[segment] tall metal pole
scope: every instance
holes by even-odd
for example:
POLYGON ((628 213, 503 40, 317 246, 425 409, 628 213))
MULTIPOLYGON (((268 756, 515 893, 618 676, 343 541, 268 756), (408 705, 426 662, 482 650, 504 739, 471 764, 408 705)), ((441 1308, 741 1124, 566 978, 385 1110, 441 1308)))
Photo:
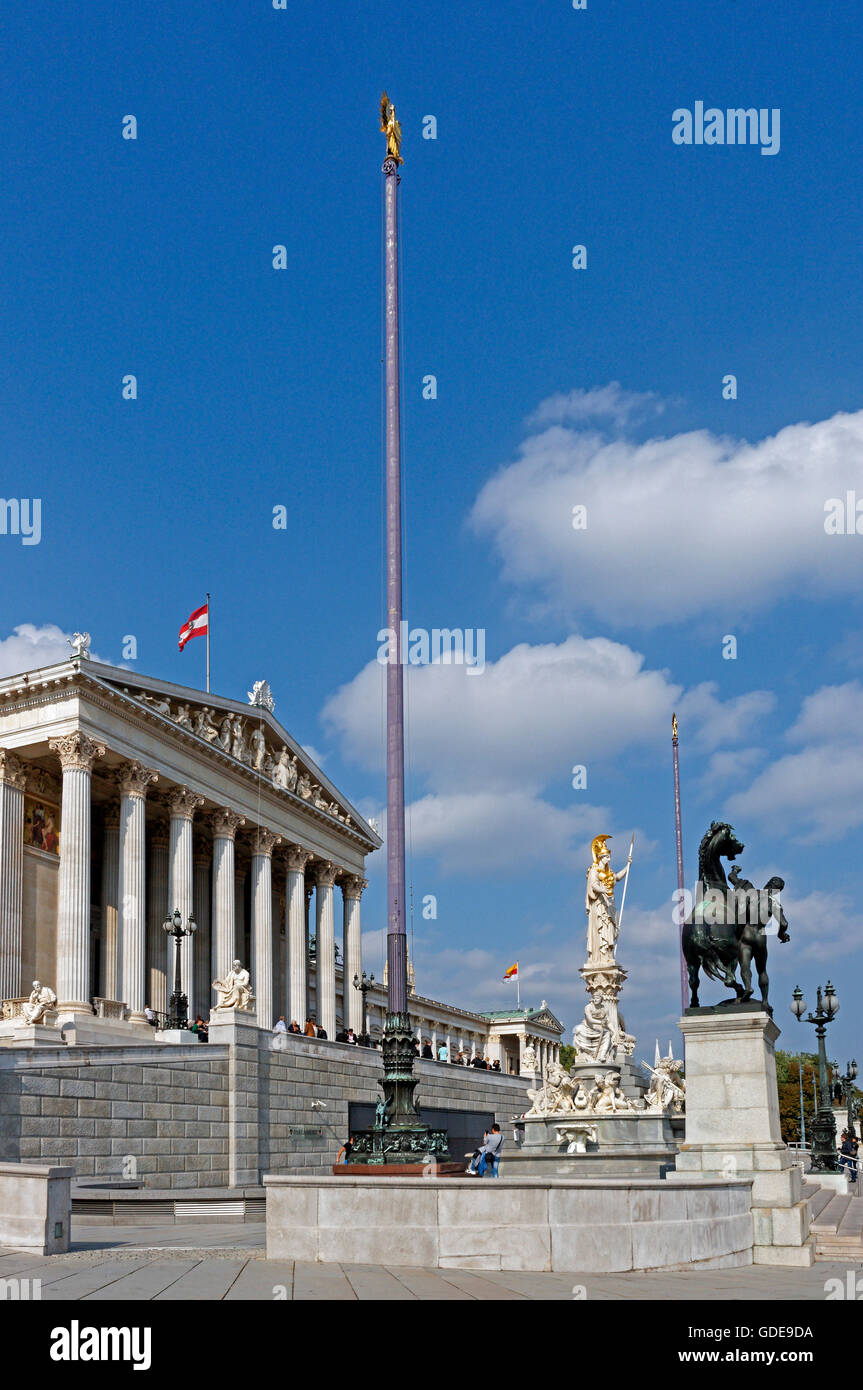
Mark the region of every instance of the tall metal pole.
POLYGON ((206 658, 206 690, 209 695, 210 692, 210 634, 211 618, 210 593, 208 592, 206 596, 207 608, 206 658))
POLYGON ((392 1014, 405 1013, 407 997, 407 970, 405 898, 404 715, 404 677, 402 657, 402 537, 399 321, 398 260, 398 206, 399 166, 396 158, 389 155, 383 163, 385 215, 385 343, 386 563, 387 625, 392 636, 386 682, 387 732, 386 774, 387 790, 387 921, 388 1011, 392 1014))
POLYGON ((802 1070, 803 1066, 802 1058, 802 1054, 798 1053, 799 1102, 800 1106, 800 1115, 801 1143, 805 1148, 806 1137, 804 1107, 802 1070))
POLYGON ((683 909, 685 886, 683 856, 679 766, 678 741, 678 723, 676 714, 672 716, 672 737, 675 823, 677 859, 678 900, 681 917, 679 928, 679 957, 682 1012, 686 1010, 689 1000, 687 970, 682 944, 683 922, 684 922, 683 909))

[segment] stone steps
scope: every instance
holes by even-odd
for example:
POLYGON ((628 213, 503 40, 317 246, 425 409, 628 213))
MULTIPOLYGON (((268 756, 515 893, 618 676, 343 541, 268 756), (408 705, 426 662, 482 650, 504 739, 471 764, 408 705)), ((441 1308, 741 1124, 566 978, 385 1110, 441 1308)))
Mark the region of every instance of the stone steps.
POLYGON ((836 1194, 825 1188, 812 1189, 808 1184, 804 1189, 804 1195, 810 1199, 810 1230, 815 1240, 816 1259, 822 1261, 841 1259, 854 1260, 863 1260, 863 1200, 858 1200, 855 1194, 836 1194))

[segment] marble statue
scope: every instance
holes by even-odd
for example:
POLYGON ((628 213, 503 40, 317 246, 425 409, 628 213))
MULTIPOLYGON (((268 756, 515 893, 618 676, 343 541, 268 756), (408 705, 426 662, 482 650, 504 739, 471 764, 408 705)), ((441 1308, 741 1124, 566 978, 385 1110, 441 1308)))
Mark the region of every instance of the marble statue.
POLYGON ((290 756, 286 745, 283 745, 275 765, 273 773, 274 784, 292 792, 295 788, 298 776, 297 761, 297 755, 290 756))
POLYGON ((237 760, 241 762, 247 762, 248 758, 248 751, 245 739, 244 726, 243 722, 237 717, 234 718, 232 732, 231 755, 237 760))
POLYGON ((21 1006, 21 1016, 27 1024, 31 1025, 42 1022, 46 1013, 56 1005, 57 997, 53 990, 46 986, 42 986, 40 981, 36 980, 33 984, 32 990, 27 1001, 21 1006))
POLYGON ((524 1049, 522 1062, 523 1070, 529 1072, 534 1072, 538 1071, 538 1061, 536 1051, 532 1044, 526 1044, 524 1049))
POLYGON ((634 1108, 630 1101, 619 1088, 620 1073, 610 1072, 606 1073, 597 1073, 594 1078, 594 1084, 587 1096, 587 1108, 594 1113, 616 1113, 634 1108))
POLYGON ((91 644, 91 637, 89 633, 83 632, 75 632, 69 642, 69 644, 72 648, 72 659, 88 659, 92 656, 89 649, 91 644))
POLYGON ((683 1078, 683 1062, 673 1058, 671 1044, 666 1058, 660 1057, 658 1041, 656 1042, 655 1064, 652 1068, 644 1061, 644 1065, 651 1073, 651 1080, 645 1096, 646 1105, 649 1110, 678 1115, 683 1114, 685 1102, 685 1082, 683 1078))
POLYGON ((256 770, 262 770, 266 754, 266 742, 263 733, 259 727, 255 727, 250 736, 250 748, 251 766, 256 770))
POLYGON ((233 723, 230 715, 225 715, 222 719, 220 724, 219 741, 221 746, 225 752, 230 752, 233 729, 233 723))
POLYGON ((211 744, 219 738, 219 732, 217 726, 213 723, 210 717, 212 713, 210 707, 204 706, 199 709, 195 717, 193 728, 194 733, 211 744))
POLYGON ((263 708, 272 714, 275 702, 268 681, 261 680, 254 682, 252 691, 247 693, 250 706, 263 708))
POLYGON ((192 721, 189 704, 180 704, 174 717, 176 723, 180 726, 192 730, 192 721))
POLYGON ((150 694, 144 690, 138 693, 140 699, 151 706, 155 711, 167 717, 171 718, 171 706, 169 700, 150 694))
POLYGON ((627 859, 625 868, 615 874, 610 867, 611 856, 606 844, 610 835, 599 835, 591 842, 592 863, 587 872, 586 911, 588 918, 588 928, 587 939, 589 964, 607 964, 614 961, 618 932, 618 919, 614 899, 614 885, 626 876, 631 862, 631 856, 627 859))
POLYGON ((215 1008, 220 1009, 252 1010, 254 1002, 250 984, 250 972, 242 966, 240 960, 235 960, 231 969, 225 976, 224 980, 213 980, 212 987, 219 996, 215 1008))
POLYGON ((561 1063, 552 1062, 548 1069, 546 1083, 540 1088, 528 1090, 528 1097, 532 1102, 532 1106, 526 1115, 552 1115, 571 1112, 574 1107, 573 1102, 574 1082, 561 1063))
POLYGON ((323 794, 323 790, 318 784, 314 784, 313 798, 313 802, 316 808, 323 811, 329 811, 329 803, 323 794))
POLYGON ((309 776, 304 772, 298 777, 297 786, 297 794, 305 800, 309 800, 312 796, 313 786, 312 782, 309 776))
POLYGON ((589 1001, 585 1008, 584 1020, 574 1029, 573 1040, 578 1061, 605 1062, 615 1051, 616 1039, 609 1022, 609 1009, 608 1002, 601 999, 589 1001))

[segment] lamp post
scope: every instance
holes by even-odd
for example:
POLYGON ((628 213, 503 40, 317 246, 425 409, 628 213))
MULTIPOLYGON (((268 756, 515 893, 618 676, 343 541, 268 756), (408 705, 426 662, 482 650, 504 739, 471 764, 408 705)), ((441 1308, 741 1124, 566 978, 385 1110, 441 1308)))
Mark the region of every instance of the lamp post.
POLYGON ((173 915, 165 919, 163 926, 166 935, 173 938, 176 946, 174 988, 170 1001, 169 1012, 169 1028, 183 1031, 188 1025, 188 998, 182 991, 181 968, 181 947, 183 939, 187 936, 191 937, 198 928, 195 919, 190 915, 184 928, 179 909, 175 909, 173 915))
POLYGON ((353 978, 353 987, 361 991, 363 1000, 363 1037, 362 1042, 364 1046, 368 1046, 370 1042, 366 997, 369 990, 376 981, 373 972, 369 977, 363 970, 361 979, 356 973, 353 978))
POLYGON ((835 1074, 838 1082, 842 1089, 843 1097, 847 1110, 847 1124, 849 1135, 853 1135, 857 1109, 857 1102, 854 1095, 855 1089, 855 1082, 858 1075, 857 1061, 853 1058, 850 1063, 846 1063, 846 1070, 844 1075, 840 1074, 837 1067, 835 1074))
MULTIPOLYGON (((809 1013, 806 1020, 815 1026, 818 1043, 818 1067, 819 1079, 817 1112, 812 1125, 811 1169, 815 1171, 832 1172, 841 1172, 836 1149, 836 1137, 835 1122, 831 1105, 831 1094, 825 1043, 827 1026, 835 1017, 839 1009, 839 1000, 829 979, 823 991, 820 984, 817 989, 817 1001, 815 1013, 809 1013)), ((802 991, 798 986, 794 990, 790 1007, 798 1021, 802 1020, 807 1008, 802 991)))

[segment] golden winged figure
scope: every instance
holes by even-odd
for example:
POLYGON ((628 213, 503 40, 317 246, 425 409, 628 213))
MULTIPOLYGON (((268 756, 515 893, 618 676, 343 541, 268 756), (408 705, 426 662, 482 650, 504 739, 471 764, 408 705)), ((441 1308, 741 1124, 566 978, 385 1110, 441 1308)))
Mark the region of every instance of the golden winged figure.
POLYGON ((395 159, 400 166, 404 162, 400 152, 402 134, 400 124, 396 118, 395 108, 389 99, 385 90, 381 98, 381 132, 387 135, 387 156, 395 159))

